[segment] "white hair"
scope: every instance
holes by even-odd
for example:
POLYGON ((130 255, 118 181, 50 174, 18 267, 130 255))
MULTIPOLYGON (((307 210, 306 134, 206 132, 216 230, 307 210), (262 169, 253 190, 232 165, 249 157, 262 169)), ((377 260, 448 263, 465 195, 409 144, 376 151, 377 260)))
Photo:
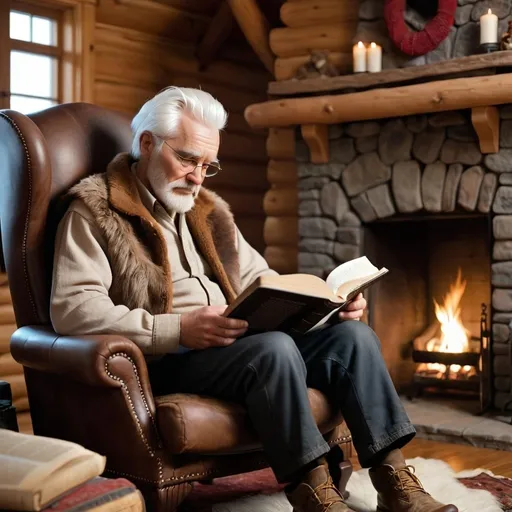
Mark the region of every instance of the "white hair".
POLYGON ((145 103, 133 119, 131 125, 133 135, 132 148, 132 154, 136 159, 140 158, 140 138, 143 132, 147 131, 160 137, 167 138, 175 136, 184 110, 193 116, 192 117, 208 126, 221 130, 225 127, 227 120, 227 113, 222 104, 210 94, 199 89, 170 86, 162 91, 145 103))

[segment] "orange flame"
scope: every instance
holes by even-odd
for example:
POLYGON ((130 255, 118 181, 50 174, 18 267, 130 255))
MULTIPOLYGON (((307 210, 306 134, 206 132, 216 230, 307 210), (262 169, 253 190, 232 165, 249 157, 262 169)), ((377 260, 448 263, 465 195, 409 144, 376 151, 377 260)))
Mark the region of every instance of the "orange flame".
MULTIPOLYGON (((462 280, 460 267, 459 268, 456 281, 450 285, 449 291, 444 298, 444 302, 442 306, 434 300, 435 311, 436 317, 440 324, 441 336, 433 338, 426 343, 426 350, 454 353, 461 353, 469 350, 469 337, 470 332, 464 327, 460 317, 461 315, 460 302, 465 290, 467 282, 462 280)), ((438 363, 430 363, 426 365, 429 371, 438 371, 442 373, 446 373, 446 366, 438 363)), ((451 365, 449 370, 456 373, 461 370, 461 365, 451 365)), ((464 370, 467 372, 471 370, 472 366, 464 366, 464 370)))

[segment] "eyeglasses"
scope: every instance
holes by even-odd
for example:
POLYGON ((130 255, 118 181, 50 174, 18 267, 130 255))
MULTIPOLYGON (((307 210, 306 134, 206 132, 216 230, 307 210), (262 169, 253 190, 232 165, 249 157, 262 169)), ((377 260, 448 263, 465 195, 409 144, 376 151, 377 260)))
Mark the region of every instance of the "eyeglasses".
POLYGON ((204 177, 212 177, 216 175, 222 169, 218 163, 199 163, 196 159, 185 157, 181 155, 171 146, 163 138, 156 136, 159 138, 172 150, 176 158, 181 165, 181 166, 186 173, 194 172, 196 168, 201 167, 201 175, 204 177))

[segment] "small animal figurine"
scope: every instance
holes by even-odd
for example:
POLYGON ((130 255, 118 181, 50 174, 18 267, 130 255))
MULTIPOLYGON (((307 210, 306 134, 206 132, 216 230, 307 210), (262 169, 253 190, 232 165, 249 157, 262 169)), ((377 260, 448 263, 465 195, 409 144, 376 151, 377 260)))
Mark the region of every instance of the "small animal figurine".
POLYGON ((300 79, 310 78, 329 77, 337 76, 340 74, 336 67, 328 61, 328 51, 313 51, 310 56, 310 59, 297 70, 295 78, 300 79))
POLYGON ((500 47, 501 50, 512 50, 512 21, 508 21, 508 30, 502 35, 500 47))

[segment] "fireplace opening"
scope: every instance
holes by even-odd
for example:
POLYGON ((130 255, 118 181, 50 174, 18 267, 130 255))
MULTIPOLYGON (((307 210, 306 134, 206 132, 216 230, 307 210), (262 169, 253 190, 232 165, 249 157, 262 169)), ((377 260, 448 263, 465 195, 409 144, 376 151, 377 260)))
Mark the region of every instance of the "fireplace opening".
POLYGON ((383 355, 395 385, 399 390, 411 396, 432 391, 478 398, 483 410, 491 398, 489 387, 491 375, 489 347, 490 343, 488 324, 491 296, 491 246, 489 216, 464 213, 459 218, 455 215, 417 218, 395 217, 385 221, 376 221, 365 225, 364 252, 378 266, 385 266, 391 270, 388 276, 369 290, 368 321, 381 340, 383 355))

